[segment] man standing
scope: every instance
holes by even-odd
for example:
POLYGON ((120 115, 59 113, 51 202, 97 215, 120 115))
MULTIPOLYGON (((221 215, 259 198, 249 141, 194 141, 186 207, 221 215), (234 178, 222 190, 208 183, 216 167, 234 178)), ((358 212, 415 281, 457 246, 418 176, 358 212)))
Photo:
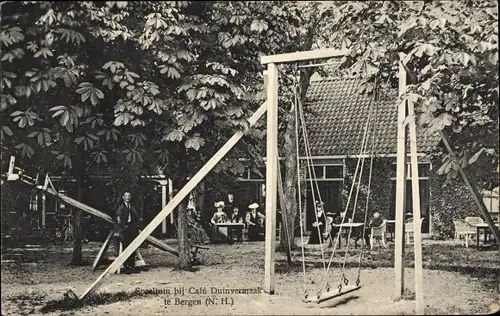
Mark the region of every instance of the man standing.
POLYGON ((228 193, 225 203, 225 208, 224 210, 228 216, 229 217, 231 217, 233 213, 233 208, 239 206, 235 205, 234 196, 232 193, 228 193))
MULTIPOLYGON (((130 244, 138 235, 140 226, 142 222, 142 216, 136 207, 131 204, 131 200, 132 196, 130 192, 126 191, 123 196, 123 202, 121 202, 117 208, 116 213, 118 230, 120 233, 123 249, 126 249, 130 244)), ((128 274, 133 273, 140 273, 135 267, 135 254, 132 254, 124 263, 125 268, 124 273, 128 274)))

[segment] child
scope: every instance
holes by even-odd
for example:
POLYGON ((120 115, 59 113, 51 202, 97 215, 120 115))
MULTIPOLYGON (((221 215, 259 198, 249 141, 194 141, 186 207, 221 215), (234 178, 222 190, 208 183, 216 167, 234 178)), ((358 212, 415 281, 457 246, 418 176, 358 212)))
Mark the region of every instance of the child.
MULTIPOLYGON (((242 242, 242 232, 243 226, 237 226, 235 227, 231 227, 230 230, 230 241, 232 244, 233 238, 233 236, 236 235, 237 239, 238 242, 242 242)), ((232 223, 243 223, 243 219, 237 207, 233 207, 233 213, 231 214, 230 221, 232 223)))

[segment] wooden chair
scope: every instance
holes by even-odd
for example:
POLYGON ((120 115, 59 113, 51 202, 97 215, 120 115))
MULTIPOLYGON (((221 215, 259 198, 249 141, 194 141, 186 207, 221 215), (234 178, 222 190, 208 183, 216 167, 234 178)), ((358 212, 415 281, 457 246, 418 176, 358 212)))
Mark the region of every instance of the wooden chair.
MULTIPOLYGON (((405 221, 405 241, 406 243, 410 243, 411 242, 411 238, 414 234, 414 228, 413 217, 409 218, 405 221)), ((420 220, 420 226, 421 228, 424 219, 423 216, 420 220)))
POLYGON ((464 237, 465 247, 468 248, 469 240, 469 238, 476 234, 476 231, 474 227, 470 224, 464 220, 454 220, 455 232, 455 239, 459 239, 459 240, 463 237, 464 237))
POLYGON ((333 218, 328 216, 327 218, 326 216, 326 225, 325 229, 324 234, 326 237, 325 239, 324 237, 324 244, 328 245, 328 246, 333 243, 333 239, 336 237, 331 235, 333 220, 333 218))
POLYGON ((472 226, 476 226, 478 224, 484 224, 484 220, 480 217, 466 217, 464 221, 472 226))
POLYGON ((380 239, 382 244, 384 248, 387 248, 386 241, 386 240, 387 220, 383 220, 383 222, 380 226, 371 228, 370 241, 371 248, 369 249, 373 249, 375 239, 380 239))

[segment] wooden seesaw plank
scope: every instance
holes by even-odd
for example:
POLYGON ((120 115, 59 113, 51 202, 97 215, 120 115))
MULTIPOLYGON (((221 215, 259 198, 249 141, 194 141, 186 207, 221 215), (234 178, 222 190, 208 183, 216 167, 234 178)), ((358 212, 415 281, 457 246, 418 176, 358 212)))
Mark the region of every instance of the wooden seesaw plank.
POLYGON ((319 298, 317 296, 313 296, 309 298, 303 300, 304 302, 309 303, 316 303, 318 304, 331 299, 341 296, 354 291, 358 290, 362 287, 360 286, 345 286, 347 287, 343 287, 341 291, 335 290, 331 290, 330 292, 322 293, 319 298))
POLYGON ((95 271, 97 268, 102 259, 102 257, 106 252, 109 247, 110 242, 113 235, 113 231, 111 231, 108 235, 104 243, 98 253, 93 263, 92 270, 93 271, 95 271))
MULTIPOLYGON (((51 188, 47 187, 45 191, 57 197, 66 203, 73 206, 102 219, 110 223, 114 223, 113 219, 108 215, 93 208, 87 205, 69 197, 65 195, 60 194, 51 188)), ((146 241, 159 249, 170 253, 178 257, 178 251, 154 237, 149 235, 146 240, 146 241)), ((39 188, 42 189, 41 185, 39 188)))

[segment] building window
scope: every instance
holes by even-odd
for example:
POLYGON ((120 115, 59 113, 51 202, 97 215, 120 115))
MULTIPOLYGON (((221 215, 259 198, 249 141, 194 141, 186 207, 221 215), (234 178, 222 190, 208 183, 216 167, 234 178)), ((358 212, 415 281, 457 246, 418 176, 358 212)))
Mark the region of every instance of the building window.
MULTIPOLYGON (((312 174, 312 177, 316 179, 317 180, 335 180, 339 181, 343 180, 343 175, 344 169, 343 165, 319 165, 321 166, 316 165, 315 167, 314 165, 314 170, 315 174, 312 174)), ((307 180, 311 180, 311 175, 309 173, 309 169, 307 165, 305 165, 305 170, 307 170, 307 180)))
POLYGON ((418 168, 419 178, 424 177, 429 177, 430 165, 430 163, 419 163, 418 168))
MULTIPOLYGON (((324 179, 324 166, 314 166, 313 170, 314 170, 312 174, 312 177, 315 177, 317 179, 324 179)), ((313 171, 310 169, 309 168, 309 172, 313 171)))
MULTIPOLYGON (((419 179, 428 179, 431 168, 431 166, 430 162, 419 162, 418 165, 418 175, 419 179)), ((391 164, 391 171, 392 175, 391 180, 396 180, 397 164, 396 162, 395 162, 391 164)), ((407 179, 411 179, 412 177, 411 163, 407 163, 407 179)))
POLYGON ((343 166, 325 166, 325 178, 332 179, 342 179, 343 177, 343 166))

